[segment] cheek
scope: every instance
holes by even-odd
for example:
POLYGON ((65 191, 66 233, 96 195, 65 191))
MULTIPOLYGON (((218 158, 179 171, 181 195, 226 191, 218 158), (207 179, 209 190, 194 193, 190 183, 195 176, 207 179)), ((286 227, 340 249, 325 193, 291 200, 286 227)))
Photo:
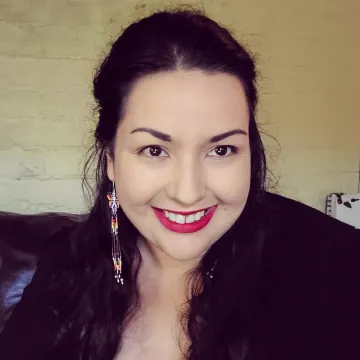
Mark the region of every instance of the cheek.
POLYGON ((159 179, 159 172, 147 170, 142 166, 131 158, 131 156, 124 156, 122 157, 118 157, 115 162, 115 174, 117 194, 120 202, 126 203, 129 205, 140 206, 145 204, 152 199, 152 197, 160 191, 162 185, 159 179))
POLYGON ((244 205, 247 199, 250 189, 251 170, 250 159, 245 158, 234 166, 230 166, 226 169, 220 172, 214 172, 211 177, 212 188, 215 195, 223 204, 236 207, 244 205))

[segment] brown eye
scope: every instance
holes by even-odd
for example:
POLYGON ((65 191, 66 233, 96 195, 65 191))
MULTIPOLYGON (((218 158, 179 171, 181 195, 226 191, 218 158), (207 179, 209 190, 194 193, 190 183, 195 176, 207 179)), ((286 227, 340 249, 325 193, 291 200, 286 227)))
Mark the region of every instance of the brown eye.
POLYGON ((215 153, 219 156, 225 156, 227 154, 228 148, 225 146, 221 146, 215 149, 215 153))
POLYGON ((162 148, 156 147, 151 147, 150 146, 149 151, 150 156, 156 156, 154 157, 160 156, 162 150, 160 149, 162 148))
POLYGON ((218 146, 209 152, 209 156, 212 157, 219 158, 223 157, 227 157, 238 152, 237 148, 234 146, 218 146))
POLYGON ((142 148, 139 152, 139 154, 147 156, 147 157, 158 158, 168 157, 168 155, 165 150, 164 150, 159 146, 149 146, 142 148))

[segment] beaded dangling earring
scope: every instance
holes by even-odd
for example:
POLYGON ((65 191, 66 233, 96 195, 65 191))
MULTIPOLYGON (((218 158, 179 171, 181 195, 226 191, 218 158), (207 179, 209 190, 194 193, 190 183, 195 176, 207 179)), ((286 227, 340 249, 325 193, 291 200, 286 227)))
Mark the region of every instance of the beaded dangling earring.
POLYGON ((116 196, 115 184, 113 181, 112 186, 112 192, 107 194, 107 198, 109 202, 109 206, 111 210, 111 223, 112 245, 112 257, 114 266, 115 278, 117 282, 123 284, 124 282, 122 276, 122 259, 119 239, 118 236, 118 222, 117 211, 119 207, 119 202, 116 196))

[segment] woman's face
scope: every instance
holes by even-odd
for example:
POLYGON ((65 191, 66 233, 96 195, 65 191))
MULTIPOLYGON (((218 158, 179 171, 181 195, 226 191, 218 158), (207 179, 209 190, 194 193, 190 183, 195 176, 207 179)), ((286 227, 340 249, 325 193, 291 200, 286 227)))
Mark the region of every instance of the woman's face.
POLYGON ((115 139, 114 158, 108 157, 108 176, 111 181, 115 181, 118 200, 124 212, 146 241, 152 251, 175 260, 186 261, 199 260, 206 252, 234 223, 244 209, 250 186, 250 152, 248 132, 249 122, 248 106, 242 85, 237 78, 226 74, 207 75, 199 71, 178 71, 157 74, 143 78, 137 82, 129 96, 125 115, 118 128, 115 139))

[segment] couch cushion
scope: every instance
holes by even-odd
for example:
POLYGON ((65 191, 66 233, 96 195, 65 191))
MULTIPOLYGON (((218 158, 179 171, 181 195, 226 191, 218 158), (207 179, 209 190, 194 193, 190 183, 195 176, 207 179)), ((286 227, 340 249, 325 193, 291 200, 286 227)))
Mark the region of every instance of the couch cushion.
POLYGON ((60 213, 45 213, 33 215, 27 215, 5 212, 0 212, 0 332, 10 315, 14 307, 20 299, 24 289, 30 282, 37 266, 38 259, 42 249, 46 241, 59 232, 67 228, 71 229, 84 218, 80 215, 60 213))

